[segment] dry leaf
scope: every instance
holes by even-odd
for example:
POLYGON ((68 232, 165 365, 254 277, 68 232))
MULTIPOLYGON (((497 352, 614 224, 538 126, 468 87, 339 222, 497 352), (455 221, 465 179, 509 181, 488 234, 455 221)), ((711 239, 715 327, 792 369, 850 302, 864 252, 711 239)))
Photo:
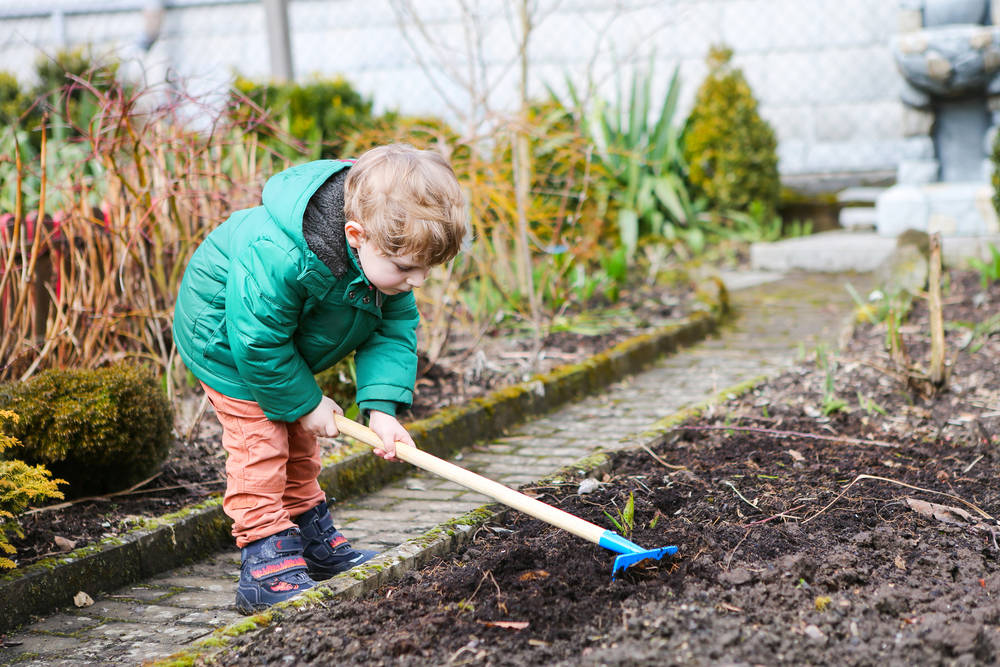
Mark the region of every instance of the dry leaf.
POLYGON ((802 462, 806 460, 804 456, 798 451, 790 448, 787 452, 795 462, 802 462))
POLYGON ((88 607, 94 604, 94 600, 84 591, 80 591, 74 596, 73 601, 76 607, 88 607))
POLYGON ((544 570, 538 570, 526 572, 519 576, 519 581, 527 581, 548 578, 551 574, 544 570))
POLYGON ((57 548, 61 551, 70 551, 76 547, 76 541, 65 538, 57 535, 58 536, 54 536, 54 541, 57 548))
POLYGON ((478 622, 486 626, 520 630, 525 629, 529 626, 529 622, 525 621, 485 621, 481 620, 478 622))
POLYGON ((898 569, 902 571, 906 571, 906 565, 905 561, 901 556, 897 554, 894 559, 894 566, 898 569))
POLYGON ((946 523, 960 525, 966 525, 969 523, 974 523, 973 517, 967 512, 959 508, 932 503, 908 497, 907 496, 906 501, 910 508, 925 516, 946 523))

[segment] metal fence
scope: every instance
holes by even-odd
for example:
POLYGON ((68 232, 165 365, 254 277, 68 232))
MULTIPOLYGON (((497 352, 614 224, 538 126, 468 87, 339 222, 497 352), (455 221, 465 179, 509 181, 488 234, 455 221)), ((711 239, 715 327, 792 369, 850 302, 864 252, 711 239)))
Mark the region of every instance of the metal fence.
MULTIPOLYGON (((900 80, 888 45, 898 23, 896 0, 531 0, 526 4, 531 26, 527 49, 529 94, 543 95, 547 85, 564 92, 568 79, 581 89, 592 81, 601 95, 612 98, 632 67, 645 67, 653 58, 659 92, 664 91, 674 66, 681 69, 683 110, 688 108, 706 71, 705 56, 711 44, 728 44, 761 104, 761 111, 777 130, 782 173, 786 179, 839 178, 846 183, 890 177, 905 148, 901 127, 900 80)), ((296 80, 342 73, 380 108, 441 115, 453 122, 477 122, 517 106, 521 39, 524 33, 520 2, 489 0, 286 0, 291 58, 296 80)), ((133 75, 155 81, 180 81, 195 95, 225 89, 235 71, 254 78, 271 75, 267 12, 258 0, 0 0, 0 67, 29 81, 36 59, 70 46, 88 45, 97 53, 111 53, 126 60, 133 75)))

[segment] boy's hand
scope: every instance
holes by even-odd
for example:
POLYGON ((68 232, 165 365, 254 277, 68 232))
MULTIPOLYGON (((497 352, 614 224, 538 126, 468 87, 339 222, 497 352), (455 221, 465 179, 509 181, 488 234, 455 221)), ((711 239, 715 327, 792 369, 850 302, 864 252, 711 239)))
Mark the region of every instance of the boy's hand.
POLYGON ((395 445, 396 441, 401 441, 412 446, 416 446, 412 438, 396 418, 388 414, 374 410, 370 411, 369 427, 382 439, 383 447, 374 449, 374 454, 388 460, 395 460, 395 445))
POLYGON ((319 437, 336 437, 339 433, 334 417, 334 413, 344 415, 343 409, 329 397, 323 396, 320 402, 314 410, 299 419, 301 425, 308 431, 319 437))

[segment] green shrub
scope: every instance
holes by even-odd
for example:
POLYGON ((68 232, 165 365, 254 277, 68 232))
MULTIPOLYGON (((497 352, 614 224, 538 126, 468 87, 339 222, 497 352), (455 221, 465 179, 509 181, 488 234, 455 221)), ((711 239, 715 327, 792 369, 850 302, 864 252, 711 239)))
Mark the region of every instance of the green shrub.
MULTIPOLYGON (((62 498, 63 494, 58 489, 58 484, 67 482, 60 479, 53 479, 44 466, 30 466, 20 460, 0 460, 0 554, 13 555, 16 551, 9 541, 10 533, 23 538, 23 533, 17 521, 17 516, 25 510, 31 502, 52 498, 62 498)), ((0 455, 5 450, 20 444, 15 437, 0 433, 0 455)), ((19 420, 18 415, 12 411, 0 410, 0 424, 7 423, 16 424, 19 420)), ((16 567, 16 563, 6 556, 0 555, 0 569, 16 567)))
POLYGON ((775 132, 759 114, 757 102, 741 71, 729 65, 732 53, 728 48, 712 47, 708 57, 709 73, 699 90, 689 118, 683 141, 684 156, 688 165, 690 182, 699 193, 707 198, 711 207, 718 212, 733 210, 748 212, 753 202, 761 202, 763 218, 768 219, 774 214, 779 200, 780 188, 775 132))
POLYGON ((30 99, 21 86, 15 75, 5 71, 0 71, 0 126, 7 127, 19 124, 21 118, 28 110, 30 106, 30 99))
POLYGON ((322 79, 304 84, 268 82, 259 83, 239 76, 234 84, 235 94, 244 96, 270 115, 277 128, 260 118, 253 119, 256 110, 237 106, 238 112, 247 115, 247 124, 264 142, 284 154, 295 155, 299 147, 286 145, 279 136, 282 131, 305 145, 305 149, 315 158, 340 158, 348 136, 355 131, 372 125, 372 101, 363 97, 349 82, 340 77, 328 80, 322 79))
POLYGON ((25 382, 0 385, 0 406, 21 415, 18 421, 5 427, 6 434, 21 441, 23 458, 27 463, 44 465, 55 474, 69 482, 69 495, 76 496, 114 491, 126 488, 148 476, 164 461, 171 443, 172 417, 170 405, 157 380, 148 369, 133 365, 119 364, 95 370, 47 370, 25 382))

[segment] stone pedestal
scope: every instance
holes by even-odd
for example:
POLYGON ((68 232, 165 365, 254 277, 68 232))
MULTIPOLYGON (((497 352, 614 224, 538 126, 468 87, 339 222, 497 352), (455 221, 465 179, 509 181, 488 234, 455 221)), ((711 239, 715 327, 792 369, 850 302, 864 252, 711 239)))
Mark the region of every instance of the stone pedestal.
POLYGON ((892 237, 910 228, 950 236, 979 236, 998 232, 997 215, 992 204, 991 167, 988 157, 1000 117, 996 110, 1000 89, 1000 26, 996 26, 1000 1, 974 0, 900 0, 900 34, 893 39, 892 47, 898 68, 904 80, 902 99, 904 104, 903 129, 908 149, 901 157, 897 173, 897 184, 881 195, 876 202, 878 234, 892 237))
POLYGON ((930 233, 939 232, 944 236, 981 236, 1000 232, 1000 223, 992 202, 993 191, 991 186, 982 182, 952 183, 941 182, 922 184, 900 184, 886 190, 877 200, 877 232, 883 236, 896 236, 908 229, 914 229, 930 233))

